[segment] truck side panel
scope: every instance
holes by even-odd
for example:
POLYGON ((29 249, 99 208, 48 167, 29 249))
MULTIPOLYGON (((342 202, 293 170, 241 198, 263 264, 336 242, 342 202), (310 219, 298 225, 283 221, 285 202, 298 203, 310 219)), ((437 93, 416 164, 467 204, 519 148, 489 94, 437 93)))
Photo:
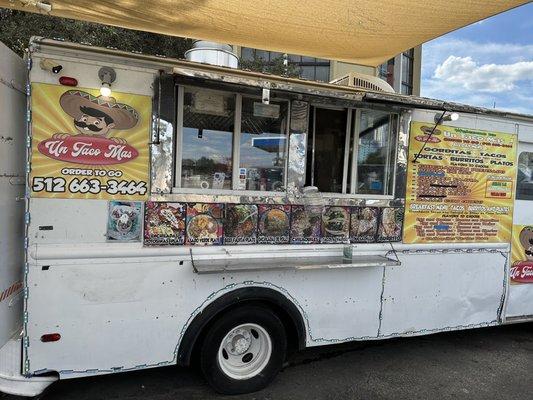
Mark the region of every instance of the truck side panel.
POLYGON ((24 235, 23 231, 24 223, 24 197, 25 151, 26 102, 25 90, 26 84, 26 66, 22 59, 0 42, 0 196, 0 348, 15 333, 20 330, 22 321, 22 280, 24 235))
MULTIPOLYGON (((31 372, 58 370, 63 378, 115 372, 171 364, 176 361, 176 350, 185 331, 194 317, 216 298, 241 287, 260 286, 276 290, 295 304, 302 314, 307 330, 306 346, 313 346, 355 340, 365 340, 498 324, 505 286, 506 261, 499 250, 479 249, 473 264, 471 251, 447 251, 440 255, 432 251, 433 245, 422 247, 394 244, 403 265, 396 267, 381 267, 310 270, 273 270, 198 275, 194 273, 187 247, 149 248, 137 243, 111 243, 104 241, 106 204, 101 201, 32 199, 33 223, 30 229, 33 244, 30 248, 28 327, 29 340, 28 357, 31 372), (43 344, 39 339, 43 333, 61 333, 61 341, 43 344), (54 225, 54 230, 39 231, 38 226, 54 225)), ((250 251, 285 251, 291 246, 244 246, 250 251)), ((220 257, 220 247, 195 248, 195 252, 220 257)), ((320 245, 322 255, 342 251, 342 245, 320 245)), ((372 246, 390 249, 387 243, 372 246)), ((305 255, 307 246, 300 246, 301 255, 305 255)))

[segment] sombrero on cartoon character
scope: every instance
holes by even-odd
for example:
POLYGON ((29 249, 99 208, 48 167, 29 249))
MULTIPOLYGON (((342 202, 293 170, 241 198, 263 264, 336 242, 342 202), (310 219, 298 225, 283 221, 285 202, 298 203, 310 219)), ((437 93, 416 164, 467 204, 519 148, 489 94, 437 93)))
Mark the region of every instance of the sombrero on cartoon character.
POLYGON ((431 134, 431 132, 433 132, 432 135, 440 135, 442 132, 438 129, 434 129, 433 127, 427 126, 421 126, 420 129, 423 133, 427 135, 431 134))
POLYGON ((62 95, 59 102, 64 111, 74 119, 74 124, 76 128, 81 134, 102 137, 107 137, 111 129, 122 130, 132 129, 138 122, 139 116, 136 110, 126 104, 119 103, 112 97, 94 96, 86 92, 75 90, 69 90, 62 95))

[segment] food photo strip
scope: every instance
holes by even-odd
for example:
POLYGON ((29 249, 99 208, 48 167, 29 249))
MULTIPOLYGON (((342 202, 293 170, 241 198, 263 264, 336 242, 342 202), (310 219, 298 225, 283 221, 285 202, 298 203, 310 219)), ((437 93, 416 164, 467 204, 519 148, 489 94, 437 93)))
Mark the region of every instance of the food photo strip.
POLYGON ((168 246, 185 245, 194 246, 217 245, 293 244, 331 244, 401 242, 404 211, 403 207, 384 207, 334 206, 261 204, 154 202, 132 202, 111 201, 108 208, 107 241, 141 241, 141 236, 145 246, 168 246))

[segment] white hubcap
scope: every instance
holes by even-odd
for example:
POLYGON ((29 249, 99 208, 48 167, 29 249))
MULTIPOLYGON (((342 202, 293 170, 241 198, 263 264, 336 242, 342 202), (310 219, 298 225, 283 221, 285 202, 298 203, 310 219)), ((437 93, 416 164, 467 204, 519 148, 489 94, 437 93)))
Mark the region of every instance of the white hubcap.
POLYGON ((247 323, 236 327, 226 334, 222 341, 218 351, 217 360, 220 367, 225 374, 231 378, 240 380, 249 379, 259 374, 265 368, 269 361, 272 353, 272 344, 271 339, 266 330, 257 324, 247 323))

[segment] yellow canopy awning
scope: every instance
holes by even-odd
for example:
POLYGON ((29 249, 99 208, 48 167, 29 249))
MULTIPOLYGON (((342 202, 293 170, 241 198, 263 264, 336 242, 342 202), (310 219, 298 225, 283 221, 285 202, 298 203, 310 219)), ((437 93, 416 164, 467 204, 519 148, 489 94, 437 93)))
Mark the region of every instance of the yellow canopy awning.
MULTIPOLYGON (((401 52, 451 31, 528 2, 521 0, 286 0, 47 0, 52 7, 51 15, 170 35, 202 39, 250 47, 337 60, 371 66, 375 66, 401 52)), ((26 11, 39 12, 36 0, 0 0, 0 7, 13 8, 26 11)))

